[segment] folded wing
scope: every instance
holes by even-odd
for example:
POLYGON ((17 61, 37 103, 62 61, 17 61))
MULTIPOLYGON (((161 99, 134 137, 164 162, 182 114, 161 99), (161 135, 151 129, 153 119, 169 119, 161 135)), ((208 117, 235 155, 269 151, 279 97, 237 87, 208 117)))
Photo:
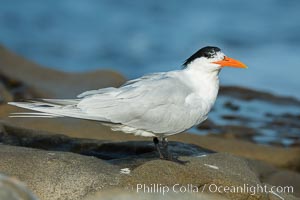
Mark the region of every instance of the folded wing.
MULTIPOLYGON (((52 117, 59 117, 64 116, 84 119, 95 120, 107 123, 124 125, 130 129, 147 131, 155 133, 176 133, 181 132, 189 128, 195 124, 195 118, 191 112, 195 112, 186 103, 186 99, 193 91, 177 78, 167 73, 161 73, 146 76, 128 82, 119 88, 106 88, 98 90, 88 91, 78 96, 78 99, 61 100, 57 99, 43 99, 42 101, 26 102, 12 102, 9 104, 40 112, 42 113, 37 114, 28 112, 29 116, 52 117)), ((22 115, 14 114, 15 117, 28 115, 22 115)))

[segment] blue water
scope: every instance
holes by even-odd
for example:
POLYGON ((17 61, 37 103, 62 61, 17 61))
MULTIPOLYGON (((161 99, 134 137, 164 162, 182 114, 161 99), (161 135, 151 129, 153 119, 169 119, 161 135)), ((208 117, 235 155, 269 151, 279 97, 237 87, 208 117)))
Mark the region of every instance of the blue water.
POLYGON ((14 51, 45 66, 66 71, 83 71, 107 68, 119 71, 129 78, 134 78, 150 72, 163 71, 178 69, 185 59, 195 51, 205 45, 215 45, 221 47, 227 55, 238 59, 244 62, 249 66, 249 70, 224 69, 221 74, 221 80, 223 85, 239 85, 273 92, 277 94, 295 96, 299 98, 300 72, 300 0, 264 0, 260 1, 218 0, 204 1, 200 0, 180 1, 167 0, 163 1, 154 0, 148 1, 132 0, 128 1, 102 0, 0 0, 0 42, 14 51))

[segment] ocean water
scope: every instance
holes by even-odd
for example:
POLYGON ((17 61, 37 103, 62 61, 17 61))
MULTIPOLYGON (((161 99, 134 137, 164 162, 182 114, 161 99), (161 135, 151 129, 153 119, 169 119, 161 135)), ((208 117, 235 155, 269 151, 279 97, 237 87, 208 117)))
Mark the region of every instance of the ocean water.
POLYGON ((13 51, 48 67, 66 71, 84 71, 100 69, 114 69, 125 75, 128 79, 135 78, 147 73, 179 69, 184 60, 201 47, 208 45, 219 46, 228 56, 241 60, 250 67, 246 70, 228 68, 221 71, 221 83, 225 85, 238 85, 272 92, 276 94, 292 96, 300 98, 299 88, 300 84, 300 1, 294 0, 264 0, 260 1, 220 0, 205 1, 201 0, 179 1, 168 0, 162 1, 154 0, 150 1, 92 0, 0 0, 0 43, 8 47, 13 51))

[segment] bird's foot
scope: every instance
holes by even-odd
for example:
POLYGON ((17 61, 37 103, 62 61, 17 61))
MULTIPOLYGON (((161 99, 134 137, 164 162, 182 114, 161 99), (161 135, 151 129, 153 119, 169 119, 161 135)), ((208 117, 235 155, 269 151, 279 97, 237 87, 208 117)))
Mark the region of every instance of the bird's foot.
POLYGON ((161 144, 162 142, 162 147, 160 147, 158 138, 156 137, 152 139, 154 143, 160 158, 160 159, 165 160, 171 161, 174 162, 181 164, 185 164, 189 162, 190 161, 183 161, 178 159, 178 156, 173 156, 168 150, 168 142, 166 138, 162 138, 161 144))

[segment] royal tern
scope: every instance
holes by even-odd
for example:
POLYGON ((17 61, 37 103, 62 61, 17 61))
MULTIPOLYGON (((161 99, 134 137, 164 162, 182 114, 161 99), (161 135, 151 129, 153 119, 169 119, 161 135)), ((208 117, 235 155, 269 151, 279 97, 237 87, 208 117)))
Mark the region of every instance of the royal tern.
POLYGON ((169 159, 166 137, 183 132, 200 123, 207 119, 208 114, 215 102, 219 88, 219 81, 218 76, 221 69, 226 66, 240 68, 248 68, 241 62, 228 57, 217 47, 212 47, 208 46, 199 50, 185 61, 182 69, 173 71, 150 74, 127 82, 119 88, 112 87, 88 91, 78 95, 76 99, 43 99, 25 102, 8 102, 11 105, 40 112, 20 113, 12 113, 12 117, 68 117, 98 121, 109 126, 115 131, 121 131, 147 137, 152 137, 157 150, 161 158, 169 159), (160 148, 159 139, 162 144, 160 148))

